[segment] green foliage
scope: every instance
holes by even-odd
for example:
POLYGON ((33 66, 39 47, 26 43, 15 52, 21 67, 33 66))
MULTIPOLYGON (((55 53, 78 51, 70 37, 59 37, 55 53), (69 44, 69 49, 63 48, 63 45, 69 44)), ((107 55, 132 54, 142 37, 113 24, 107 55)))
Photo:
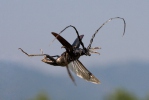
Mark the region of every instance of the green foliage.
MULTIPOLYGON (((141 98, 141 99, 132 93, 127 91, 124 89, 116 89, 115 91, 108 95, 105 95, 107 96, 103 99, 106 100, 149 100, 149 95, 145 96, 147 97, 141 98)), ((47 93, 43 92, 41 92, 37 94, 34 98, 30 99, 27 100, 52 100, 48 97, 47 93)))
POLYGON ((149 94, 148 94, 144 100, 149 100, 149 94))
POLYGON ((40 92, 42 93, 40 93, 32 99, 28 99, 31 100, 51 100, 46 93, 40 92))
POLYGON ((105 100, 139 100, 138 97, 137 97, 131 93, 128 92, 128 91, 121 89, 117 89, 116 91, 105 98, 105 100))

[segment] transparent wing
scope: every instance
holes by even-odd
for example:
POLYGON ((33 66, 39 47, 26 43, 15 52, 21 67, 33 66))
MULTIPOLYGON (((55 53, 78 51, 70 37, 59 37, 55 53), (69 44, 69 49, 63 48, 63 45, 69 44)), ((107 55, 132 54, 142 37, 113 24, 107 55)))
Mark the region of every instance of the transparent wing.
POLYGON ((100 82, 91 72, 87 70, 84 66, 79 60, 74 60, 76 61, 72 61, 68 66, 69 69, 75 73, 78 77, 82 78, 87 81, 97 84, 101 83, 100 82))

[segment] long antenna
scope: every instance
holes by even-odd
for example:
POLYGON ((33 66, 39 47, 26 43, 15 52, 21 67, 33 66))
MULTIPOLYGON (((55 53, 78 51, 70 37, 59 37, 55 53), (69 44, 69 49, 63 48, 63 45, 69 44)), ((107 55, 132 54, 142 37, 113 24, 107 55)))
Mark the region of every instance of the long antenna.
POLYGON ((123 35, 124 37, 126 27, 126 23, 124 19, 125 18, 118 17, 114 17, 116 18, 111 18, 109 19, 100 26, 95 32, 92 36, 92 38, 91 38, 89 46, 87 47, 88 51, 91 47, 91 45, 95 36, 102 27, 107 23, 113 20, 114 19, 122 19, 124 23, 124 28, 123 35))

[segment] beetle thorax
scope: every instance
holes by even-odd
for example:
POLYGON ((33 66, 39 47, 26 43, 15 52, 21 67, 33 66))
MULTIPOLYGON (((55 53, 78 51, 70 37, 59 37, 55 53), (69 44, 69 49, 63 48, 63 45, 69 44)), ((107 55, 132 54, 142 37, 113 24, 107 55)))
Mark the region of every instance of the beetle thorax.
POLYGON ((56 59, 56 63, 61 66, 67 66, 70 62, 71 61, 67 58, 69 58, 69 54, 66 52, 64 52, 61 56, 56 59))

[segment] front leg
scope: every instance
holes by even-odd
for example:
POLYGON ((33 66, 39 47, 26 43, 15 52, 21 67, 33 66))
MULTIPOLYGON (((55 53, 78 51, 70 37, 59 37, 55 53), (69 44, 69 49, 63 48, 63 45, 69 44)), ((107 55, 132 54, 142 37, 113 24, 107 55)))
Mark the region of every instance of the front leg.
POLYGON ((23 53, 30 57, 33 56, 45 56, 47 54, 30 54, 26 53, 23 49, 19 48, 23 53))
POLYGON ((55 57, 60 57, 58 55, 52 56, 45 54, 30 54, 26 53, 23 49, 19 48, 23 53, 30 57, 35 56, 44 56, 44 59, 43 57, 42 62, 44 62, 51 65, 58 66, 57 62, 56 64, 56 59, 52 58, 55 57))
POLYGON ((44 59, 49 59, 53 61, 54 61, 56 60, 52 57, 60 57, 58 55, 52 56, 45 54, 30 54, 26 53, 23 49, 19 48, 23 53, 30 57, 35 56, 45 56, 44 59))

